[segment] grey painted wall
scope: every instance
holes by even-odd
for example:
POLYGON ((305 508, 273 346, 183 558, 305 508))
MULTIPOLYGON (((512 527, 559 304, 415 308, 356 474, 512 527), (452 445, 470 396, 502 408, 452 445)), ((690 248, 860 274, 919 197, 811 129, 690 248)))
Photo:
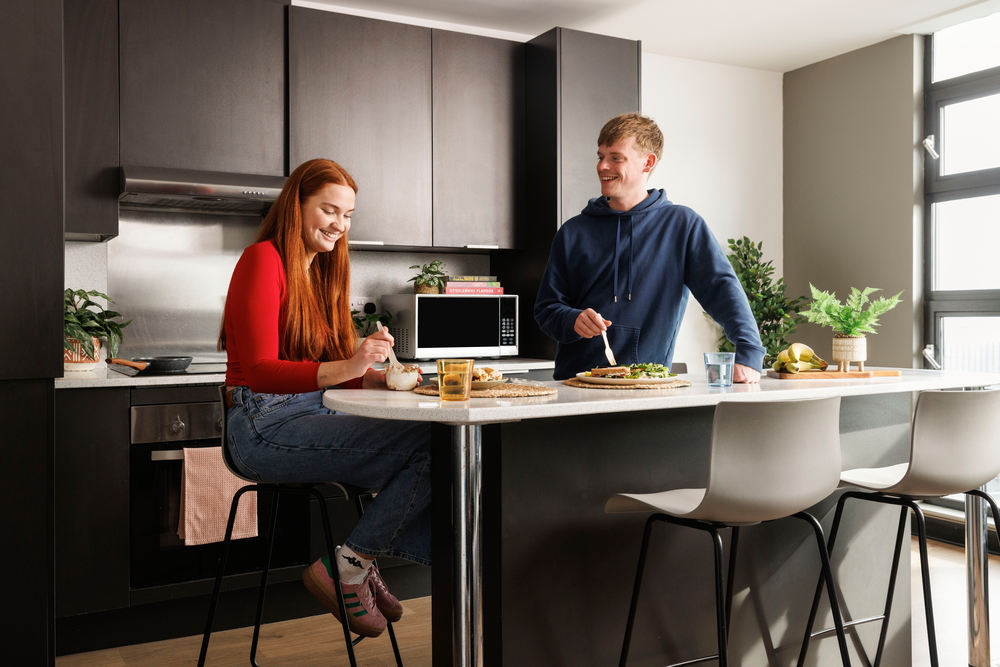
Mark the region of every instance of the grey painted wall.
MULTIPOLYGON (((918 360, 922 342, 922 225, 923 175, 921 154, 923 94, 922 90, 923 46, 920 36, 902 36, 784 74, 784 272, 789 296, 808 294, 810 281, 820 289, 833 290, 842 301, 852 287, 881 287, 888 296, 902 290, 904 302, 882 317, 878 335, 868 337, 868 363, 880 366, 923 367, 918 360)), ((794 335, 829 360, 832 346, 832 331, 807 323, 794 335)))

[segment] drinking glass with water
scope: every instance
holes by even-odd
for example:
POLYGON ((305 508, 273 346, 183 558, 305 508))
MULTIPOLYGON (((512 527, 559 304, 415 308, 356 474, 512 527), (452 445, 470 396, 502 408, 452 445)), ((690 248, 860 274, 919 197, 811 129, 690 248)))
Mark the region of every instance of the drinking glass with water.
POLYGON ((731 387, 733 383, 735 353, 729 352, 704 353, 706 376, 709 387, 731 387))

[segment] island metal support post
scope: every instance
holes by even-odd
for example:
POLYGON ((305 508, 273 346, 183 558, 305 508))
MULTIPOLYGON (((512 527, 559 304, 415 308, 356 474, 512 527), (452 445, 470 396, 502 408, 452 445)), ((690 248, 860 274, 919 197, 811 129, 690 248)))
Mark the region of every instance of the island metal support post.
POLYGON ((453 452, 453 503, 455 542, 454 553, 453 630, 454 667, 481 667, 483 662, 482 643, 482 576, 480 508, 481 500, 481 426, 452 424, 451 428, 453 452))
MULTIPOLYGON (((968 606, 968 644, 969 648, 968 663, 971 667, 990 667, 990 649, 988 601, 988 587, 986 576, 988 545, 988 528, 985 503, 982 498, 967 494, 965 502, 968 606)), ((980 490, 987 492, 984 485, 980 490)))

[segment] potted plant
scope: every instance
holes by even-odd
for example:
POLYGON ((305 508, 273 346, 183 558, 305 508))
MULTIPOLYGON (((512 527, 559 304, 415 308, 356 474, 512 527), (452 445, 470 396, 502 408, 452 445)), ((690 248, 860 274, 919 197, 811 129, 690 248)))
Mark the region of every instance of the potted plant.
POLYGON ((419 273, 408 280, 414 282, 414 293, 431 294, 435 294, 440 292, 444 286, 444 279, 446 276, 443 262, 439 260, 435 260, 429 264, 419 265, 413 265, 408 268, 413 269, 420 269, 419 273))
MULTIPOLYGON (((759 330, 760 338, 766 350, 764 364, 765 368, 772 364, 781 350, 789 346, 787 339, 805 319, 797 312, 806 299, 802 296, 792 299, 785 297, 785 284, 783 278, 773 281, 773 261, 762 262, 762 242, 754 243, 745 236, 740 240, 728 239, 730 252, 728 258, 743 287, 759 330)), ((718 341, 718 352, 735 352, 735 345, 722 334, 718 341)))
POLYGON ((852 287, 851 294, 843 305, 834 294, 819 290, 810 283, 813 301, 810 309, 803 312, 809 322, 832 328, 836 332, 833 341, 832 359, 838 362, 838 371, 850 371, 850 362, 857 361, 861 372, 867 357, 866 333, 876 333, 874 327, 878 325, 878 317, 895 307, 900 301, 901 292, 889 298, 881 297, 869 303, 869 295, 881 289, 867 287, 862 291, 852 287))
POLYGON ((381 322, 382 326, 387 329, 392 326, 392 318, 389 312, 381 313, 383 314, 362 312, 357 310, 352 310, 351 315, 359 337, 366 337, 377 331, 377 327, 376 322, 381 322))
POLYGON ((101 338, 107 338, 109 347, 109 356, 114 357, 122 340, 122 329, 132 321, 122 323, 115 322, 113 318, 121 318, 120 313, 105 308, 92 300, 92 296, 102 298, 111 304, 115 303, 110 297, 97 291, 90 291, 66 289, 64 293, 64 370, 71 371, 92 370, 99 362, 101 338))

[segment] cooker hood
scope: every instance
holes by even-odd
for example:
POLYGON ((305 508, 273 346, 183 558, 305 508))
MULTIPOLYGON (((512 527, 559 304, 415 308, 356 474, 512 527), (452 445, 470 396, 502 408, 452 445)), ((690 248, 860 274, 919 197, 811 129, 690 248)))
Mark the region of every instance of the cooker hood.
POLYGON ((121 206, 133 208, 247 215, 263 214, 278 196, 287 177, 254 175, 154 167, 121 166, 121 191, 119 202, 121 206))

